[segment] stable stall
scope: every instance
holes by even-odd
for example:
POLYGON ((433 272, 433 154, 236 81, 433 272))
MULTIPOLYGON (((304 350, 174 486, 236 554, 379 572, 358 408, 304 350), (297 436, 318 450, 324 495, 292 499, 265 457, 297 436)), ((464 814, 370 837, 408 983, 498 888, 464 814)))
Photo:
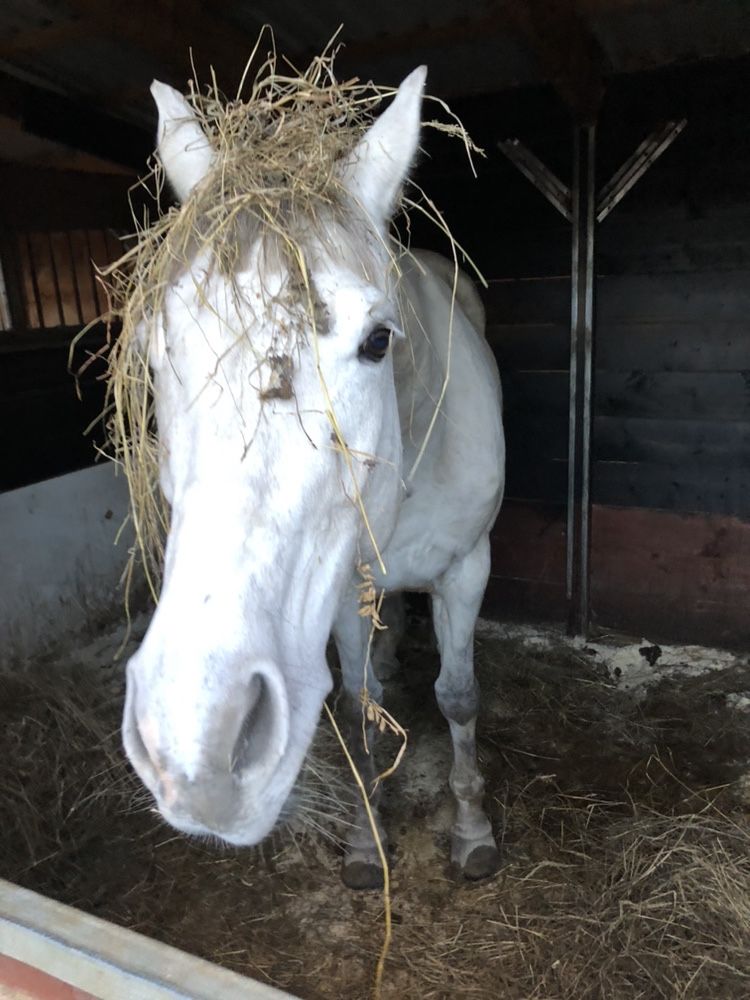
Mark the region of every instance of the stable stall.
MULTIPOLYGON (((483 275, 488 339, 502 373, 508 454, 505 501, 492 534, 492 570, 477 634, 476 659, 485 700, 479 726, 489 814, 507 860, 499 878, 469 887, 446 866, 448 749, 442 720, 430 702, 437 655, 420 607, 414 604, 391 709, 409 732, 409 750, 386 788, 385 811, 393 830, 392 931, 381 996, 566 997, 741 996, 750 980, 750 830, 748 826, 750 575, 750 14, 743 0, 503 0, 469 12, 459 3, 388 4, 346 13, 338 73, 395 85, 417 64, 429 65, 428 92, 448 101, 483 151, 473 178, 460 144, 427 134, 415 174, 483 275)), ((318 746, 326 792, 305 830, 279 834, 254 851, 224 849, 179 836, 159 821, 125 763, 119 737, 124 663, 144 635, 152 605, 139 595, 124 619, 120 580, 132 543, 125 483, 101 459, 105 326, 96 320, 106 305, 96 270, 115 259, 143 202, 133 186, 153 147, 155 118, 147 88, 154 76, 184 90, 193 76, 234 93, 266 14, 238 0, 224 5, 17 0, 0 12, 0 659, 0 876, 19 884, 0 883, 0 994, 23 997, 370 997, 383 934, 383 900, 378 894, 353 895, 339 885, 339 853, 352 793, 328 732, 318 746)), ((342 14, 334 3, 283 1, 271 13, 277 48, 302 67, 326 45, 342 14)), ((433 231, 415 219, 411 243, 446 252, 433 231)))

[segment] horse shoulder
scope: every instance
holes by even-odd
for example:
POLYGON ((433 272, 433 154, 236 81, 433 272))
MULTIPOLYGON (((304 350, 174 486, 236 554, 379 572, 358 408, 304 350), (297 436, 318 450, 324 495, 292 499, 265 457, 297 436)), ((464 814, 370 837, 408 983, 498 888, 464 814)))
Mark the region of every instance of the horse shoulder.
POLYGON ((465 272, 458 267, 455 262, 436 252, 424 250, 414 251, 413 255, 418 264, 430 271, 441 280, 451 289, 455 288, 455 294, 456 300, 477 332, 484 336, 486 324, 486 314, 484 305, 474 283, 465 272))

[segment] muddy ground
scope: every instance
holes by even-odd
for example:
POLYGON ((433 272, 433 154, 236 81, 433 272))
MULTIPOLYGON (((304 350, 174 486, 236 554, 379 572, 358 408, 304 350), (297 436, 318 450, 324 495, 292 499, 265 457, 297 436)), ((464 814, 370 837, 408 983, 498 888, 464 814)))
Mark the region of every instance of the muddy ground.
MULTIPOLYGON (((750 771, 750 664, 747 658, 685 650, 684 657, 646 643, 627 647, 617 642, 570 646, 557 632, 482 626, 477 635, 477 664, 485 696, 479 731, 490 813, 503 849, 504 867, 488 882, 466 885, 448 863, 450 744, 431 692, 438 664, 428 625, 416 616, 402 654, 402 672, 389 683, 387 705, 410 734, 406 758, 386 787, 384 817, 392 840, 394 936, 382 995, 387 998, 567 998, 750 998, 750 830, 746 776, 750 771)), ((383 931, 382 896, 345 890, 339 882, 340 851, 331 839, 344 830, 322 792, 306 830, 280 832, 260 850, 231 850, 179 836, 161 822, 124 762, 119 740, 123 658, 114 661, 124 630, 110 624, 66 650, 7 666, 0 675, 0 876, 285 989, 307 1000, 369 998, 383 931)), ((324 734, 325 788, 350 785, 334 741, 324 734)), ((146 623, 139 619, 124 655, 134 648, 146 623)))

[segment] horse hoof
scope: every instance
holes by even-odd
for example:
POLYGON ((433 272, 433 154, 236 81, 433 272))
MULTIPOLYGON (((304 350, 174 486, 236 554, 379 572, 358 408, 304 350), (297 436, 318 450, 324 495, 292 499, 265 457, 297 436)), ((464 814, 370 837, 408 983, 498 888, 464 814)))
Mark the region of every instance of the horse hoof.
POLYGON ((360 860, 349 861, 342 864, 342 879, 346 887, 357 890, 369 890, 382 889, 384 883, 383 870, 379 863, 360 860))
POLYGON ((464 877, 469 880, 476 881, 487 878, 496 873, 501 865, 501 854, 495 845, 480 845, 469 854, 463 866, 462 871, 464 877))

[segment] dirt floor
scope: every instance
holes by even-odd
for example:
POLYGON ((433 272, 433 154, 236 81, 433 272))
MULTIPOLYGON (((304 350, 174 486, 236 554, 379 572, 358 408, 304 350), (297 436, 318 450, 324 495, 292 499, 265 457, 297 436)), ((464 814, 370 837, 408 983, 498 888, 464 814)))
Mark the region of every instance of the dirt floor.
MULTIPOLYGON (((447 728, 430 695, 438 664, 428 626, 416 619, 402 655, 402 673, 389 684, 387 705, 410 734, 406 758, 387 786, 383 814, 392 839, 394 940, 386 968, 384 998, 568 999, 750 998, 750 661, 729 654, 602 641, 591 645, 565 643, 560 632, 482 625, 477 632, 477 663, 485 695, 479 733, 491 812, 506 864, 492 881, 465 884, 447 863, 451 807, 447 787, 450 750, 447 728)), ((0 876, 278 986, 306 1000, 369 998, 383 931, 383 903, 380 894, 345 891, 338 877, 342 808, 332 798, 351 796, 347 773, 331 736, 322 732, 319 764, 309 770, 306 828, 280 832, 260 850, 232 850, 178 836, 161 822, 124 762, 119 739, 123 659, 114 662, 124 628, 109 626, 65 652, 54 651, 32 663, 15 663, 0 673, 0 876)), ((137 621, 124 657, 141 637, 146 618, 137 621)))

